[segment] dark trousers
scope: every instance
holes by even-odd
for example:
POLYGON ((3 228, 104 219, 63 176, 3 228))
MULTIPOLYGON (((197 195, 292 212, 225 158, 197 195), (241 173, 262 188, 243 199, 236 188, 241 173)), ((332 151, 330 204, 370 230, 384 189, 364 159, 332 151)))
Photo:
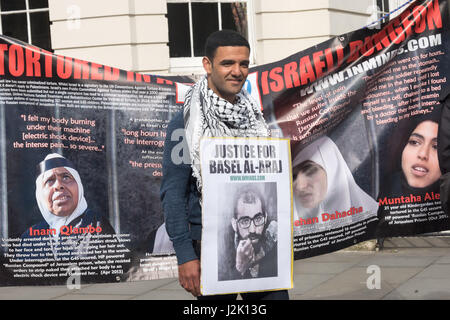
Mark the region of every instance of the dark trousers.
MULTIPOLYGON (((289 300, 288 290, 279 290, 277 291, 266 291, 256 292, 240 293, 243 300, 289 300)), ((218 300, 236 300, 238 295, 239 294, 224 294, 222 295, 218 295, 198 296, 197 299, 201 301, 218 300)), ((201 241, 193 241, 194 249, 198 257, 200 257, 201 245, 201 241)))

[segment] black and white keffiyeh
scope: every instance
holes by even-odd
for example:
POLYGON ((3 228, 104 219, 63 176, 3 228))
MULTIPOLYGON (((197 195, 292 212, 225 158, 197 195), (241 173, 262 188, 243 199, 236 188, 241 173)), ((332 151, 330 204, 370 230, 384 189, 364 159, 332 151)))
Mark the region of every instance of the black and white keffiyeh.
POLYGON ((208 86, 207 78, 205 75, 201 80, 196 83, 186 94, 184 106, 184 118, 186 139, 189 150, 193 175, 197 180, 197 187, 200 192, 201 189, 200 156, 199 158, 200 140, 203 137, 269 137, 269 130, 262 113, 256 102, 244 88, 237 94, 235 103, 233 104, 215 94, 208 86))

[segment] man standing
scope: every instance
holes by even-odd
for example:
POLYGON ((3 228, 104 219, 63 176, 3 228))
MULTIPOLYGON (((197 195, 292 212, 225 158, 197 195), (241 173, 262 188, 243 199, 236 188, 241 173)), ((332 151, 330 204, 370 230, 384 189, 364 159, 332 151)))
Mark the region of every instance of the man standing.
MULTIPOLYGON (((248 41, 235 31, 222 30, 211 34, 206 41, 205 56, 202 60, 206 75, 192 87, 186 95, 183 113, 178 114, 168 126, 163 159, 163 178, 161 186, 161 197, 167 231, 175 249, 179 267, 179 282, 184 288, 195 296, 200 296, 200 261, 201 215, 200 200, 202 191, 199 152, 200 139, 204 136, 229 137, 269 137, 269 131, 260 109, 248 93, 242 88, 248 76, 250 48, 248 41), (183 145, 181 149, 179 141, 173 141, 180 129, 184 129, 183 145), (189 164, 179 160, 189 158, 189 164)), ((261 298, 272 299, 288 299, 287 291, 254 293, 253 299, 261 298)))

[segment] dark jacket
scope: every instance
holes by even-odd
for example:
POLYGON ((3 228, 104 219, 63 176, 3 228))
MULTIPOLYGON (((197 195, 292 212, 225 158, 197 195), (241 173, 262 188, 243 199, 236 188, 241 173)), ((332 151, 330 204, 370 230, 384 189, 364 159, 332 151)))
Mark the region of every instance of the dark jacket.
POLYGON ((200 195, 197 189, 196 180, 192 175, 191 163, 178 163, 181 159, 186 158, 185 152, 189 153, 187 144, 184 135, 177 139, 172 140, 172 135, 176 129, 184 129, 184 125, 183 112, 181 111, 172 119, 167 128, 163 159, 163 176, 160 190, 160 194, 165 220, 166 229, 174 248, 179 265, 180 264, 199 258, 194 251, 193 240, 201 240, 201 218, 200 195), (172 159, 173 155, 177 159, 172 159))
POLYGON ((448 86, 443 88, 440 97, 442 112, 439 125, 438 142, 438 153, 439 163, 442 174, 440 181, 440 195, 443 208, 447 215, 450 215, 450 167, 450 86, 448 86))

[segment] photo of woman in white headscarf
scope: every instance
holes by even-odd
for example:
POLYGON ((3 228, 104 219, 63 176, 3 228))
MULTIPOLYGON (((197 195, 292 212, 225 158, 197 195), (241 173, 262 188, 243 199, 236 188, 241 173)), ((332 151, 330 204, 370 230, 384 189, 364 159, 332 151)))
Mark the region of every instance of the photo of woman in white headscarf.
POLYGON ((36 188, 35 195, 38 207, 43 219, 42 221, 28 228, 22 235, 22 247, 27 242, 33 244, 34 252, 45 252, 45 258, 49 258, 48 253, 51 253, 51 257, 56 260, 69 260, 73 257, 83 258, 92 253, 92 249, 89 245, 94 235, 115 234, 114 230, 106 218, 89 209, 84 194, 84 189, 78 172, 71 161, 55 152, 46 156, 44 160, 40 162, 37 168, 36 188), (32 240, 39 237, 43 240, 34 245, 32 240))
POLYGON ((334 226, 345 225, 377 214, 378 203, 358 186, 342 155, 334 142, 326 135, 313 142, 294 156, 293 165, 294 224, 294 230, 296 234, 304 234, 330 228, 330 222, 334 226), (362 207, 362 212, 334 220, 324 218, 323 214, 333 214, 337 212, 347 212, 353 208, 357 209, 362 207))

